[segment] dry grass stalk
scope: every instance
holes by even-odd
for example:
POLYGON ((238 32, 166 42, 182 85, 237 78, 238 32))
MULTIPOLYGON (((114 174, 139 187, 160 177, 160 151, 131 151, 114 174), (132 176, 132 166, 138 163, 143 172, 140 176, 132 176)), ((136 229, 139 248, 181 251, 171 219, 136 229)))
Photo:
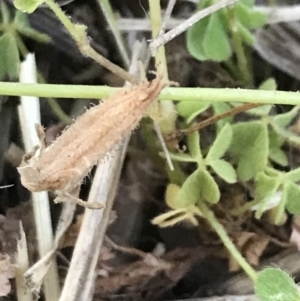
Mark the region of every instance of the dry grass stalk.
POLYGON ((48 147, 44 147, 44 134, 41 126, 37 127, 38 134, 41 142, 39 153, 37 154, 38 146, 30 153, 24 156, 21 164, 18 170, 21 176, 21 183, 28 189, 35 192, 40 191, 55 191, 58 196, 55 201, 58 202, 67 197, 88 208, 100 208, 99 204, 91 203, 87 203, 71 195, 72 189, 81 183, 82 179, 87 175, 92 167, 105 157, 107 153, 111 151, 116 144, 136 127, 146 111, 151 104, 158 96, 165 85, 159 77, 153 80, 130 88, 124 88, 113 95, 103 103, 90 109, 84 114, 78 118, 76 122, 63 132, 61 136, 48 147))

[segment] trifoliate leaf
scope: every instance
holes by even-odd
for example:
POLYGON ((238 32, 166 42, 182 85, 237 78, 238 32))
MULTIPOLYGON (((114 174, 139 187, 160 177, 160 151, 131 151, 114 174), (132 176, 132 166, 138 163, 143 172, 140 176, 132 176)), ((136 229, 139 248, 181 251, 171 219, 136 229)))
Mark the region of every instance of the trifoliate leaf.
POLYGON ((210 164, 210 165, 217 175, 221 177, 222 179, 228 183, 232 184, 237 182, 237 177, 236 172, 232 165, 224 160, 220 159, 220 160, 211 161, 210 164))
POLYGON ((187 124, 191 123, 197 116, 208 109, 210 105, 208 104, 204 104, 203 102, 199 101, 187 101, 189 102, 182 101, 176 106, 176 110, 178 114, 185 118, 187 124))
POLYGON ((271 177, 262 172, 261 172, 257 175, 256 179, 255 188, 255 200, 259 202, 257 206, 256 207, 256 211, 255 216, 257 219, 261 218, 262 214, 267 210, 273 207, 279 205, 277 204, 270 204, 272 198, 278 189, 281 182, 279 178, 277 177, 271 177))
POLYGON ((30 13, 34 12, 45 0, 14 0, 14 5, 15 7, 23 12, 30 13))
POLYGON ((215 12, 209 17, 209 21, 203 38, 203 45, 202 43, 204 53, 207 59, 213 61, 220 62, 225 61, 229 59, 232 53, 231 45, 230 44, 230 40, 227 32, 225 26, 222 21, 222 16, 220 12, 215 12))
POLYGON ((262 301, 272 301, 276 300, 285 301, 300 301, 300 295, 297 287, 293 280, 287 273, 283 271, 278 268, 267 268, 260 272, 259 272, 257 280, 255 283, 255 295, 262 301))
POLYGON ((6 76, 11 79, 15 79, 18 78, 19 74, 20 66, 20 60, 18 48, 15 40, 13 35, 10 33, 4 33, 0 38, 0 79, 3 80, 6 76))
POLYGON ((286 208, 291 214, 295 214, 299 215, 300 213, 300 186, 290 181, 288 181, 285 183, 285 187, 287 196, 286 208))
POLYGON ((297 169, 294 169, 285 174, 285 178, 286 178, 293 182, 299 182, 300 180, 300 168, 295 168, 297 169))
POLYGON ((202 159, 202 156, 200 146, 200 136, 199 132, 196 131, 188 135, 187 140, 189 152, 191 157, 196 161, 198 161, 202 159))
POLYGON ((228 149, 231 143, 232 139, 233 133, 231 125, 228 122, 222 129, 217 136, 213 143, 206 157, 206 162, 208 162, 216 160, 221 158, 225 153, 228 149))

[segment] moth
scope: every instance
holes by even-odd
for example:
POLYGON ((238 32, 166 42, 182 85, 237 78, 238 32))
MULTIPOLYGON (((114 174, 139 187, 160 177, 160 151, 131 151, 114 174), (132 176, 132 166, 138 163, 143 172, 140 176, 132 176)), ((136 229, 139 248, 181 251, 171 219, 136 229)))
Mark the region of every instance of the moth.
POLYGON ((104 158, 107 153, 113 149, 117 142, 131 132, 137 125, 151 104, 155 101, 162 89, 166 86, 159 76, 150 82, 145 82, 129 88, 123 88, 98 105, 88 110, 82 115, 68 128, 49 146, 45 148, 44 137, 44 132, 42 126, 37 126, 37 133, 41 142, 41 146, 36 146, 32 151, 24 156, 18 170, 21 177, 21 181, 22 185, 32 192, 47 191, 51 191, 55 192, 57 196, 54 202, 59 202, 66 197, 88 208, 100 208, 100 204, 96 203, 88 203, 71 195, 71 191, 82 182, 83 178, 90 172, 91 168, 104 158))

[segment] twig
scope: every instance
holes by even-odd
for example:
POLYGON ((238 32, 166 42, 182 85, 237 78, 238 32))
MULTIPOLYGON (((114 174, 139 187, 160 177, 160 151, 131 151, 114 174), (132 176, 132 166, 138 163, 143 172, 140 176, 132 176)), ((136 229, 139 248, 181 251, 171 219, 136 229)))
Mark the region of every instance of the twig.
POLYGON ((175 28, 166 33, 162 36, 158 37, 158 38, 153 40, 149 45, 152 53, 156 53, 154 52, 161 46, 165 44, 179 35, 185 31, 200 20, 204 18, 221 9, 233 4, 239 0, 221 0, 215 4, 205 9, 198 12, 182 23, 175 28))
POLYGON ((27 286, 26 288, 24 276, 25 271, 29 268, 29 264, 28 251, 26 238, 24 230, 22 224, 21 220, 19 224, 20 234, 20 238, 17 243, 16 265, 17 266, 16 271, 16 278, 15 276, 16 283, 16 287, 17 297, 18 301, 32 301, 32 295, 29 288, 28 290, 27 286))
POLYGON ((159 33, 159 36, 165 35, 164 34, 167 27, 167 25, 171 17, 171 15, 177 0, 169 0, 167 7, 165 11, 164 19, 162 24, 161 29, 159 33))
POLYGON ((183 135, 186 135, 192 133, 217 122, 228 117, 233 116, 238 114, 249 110, 261 106, 261 104, 253 103, 248 103, 237 107, 235 107, 223 113, 216 115, 213 116, 201 122, 194 124, 187 129, 179 130, 177 132, 170 134, 167 138, 167 140, 171 140, 179 138, 183 135))
MULTIPOLYGON (((33 193, 32 197, 37 236, 38 247, 39 255, 41 258, 51 250, 53 246, 53 237, 48 196, 47 192, 42 192, 38 193, 33 193)), ((36 133, 34 125, 36 123, 40 123, 39 99, 32 97, 23 97, 21 99, 21 104, 19 108, 19 113, 22 132, 26 152, 30 152, 39 142, 36 133)), ((50 267, 43 280, 44 285, 45 301, 57 301, 60 294, 59 281, 56 263, 55 259, 52 259, 50 263, 50 267)), ((34 55, 29 54, 21 66, 20 79, 21 82, 36 82, 36 72, 34 55)), ((41 284, 36 284, 37 288, 41 284)))

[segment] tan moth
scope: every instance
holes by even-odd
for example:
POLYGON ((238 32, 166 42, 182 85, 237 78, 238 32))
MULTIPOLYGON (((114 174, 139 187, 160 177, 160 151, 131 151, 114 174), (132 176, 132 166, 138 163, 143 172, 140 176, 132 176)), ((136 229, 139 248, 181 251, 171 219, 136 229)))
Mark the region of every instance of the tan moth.
POLYGON ((158 77, 152 81, 128 88, 123 88, 114 94, 102 103, 88 110, 81 116, 68 128, 47 148, 43 146, 44 133, 41 126, 36 127, 41 141, 41 146, 34 149, 31 153, 24 156, 21 164, 18 169, 21 176, 21 181, 24 186, 31 191, 35 192, 42 191, 54 191, 57 195, 56 201, 59 201, 63 197, 71 198, 81 205, 91 208, 100 208, 99 204, 87 203, 71 195, 71 191, 78 185, 89 172, 93 166, 99 162, 115 146, 117 142, 128 134, 136 127, 148 108, 158 96, 161 91, 166 85, 162 82, 161 78, 158 77))

